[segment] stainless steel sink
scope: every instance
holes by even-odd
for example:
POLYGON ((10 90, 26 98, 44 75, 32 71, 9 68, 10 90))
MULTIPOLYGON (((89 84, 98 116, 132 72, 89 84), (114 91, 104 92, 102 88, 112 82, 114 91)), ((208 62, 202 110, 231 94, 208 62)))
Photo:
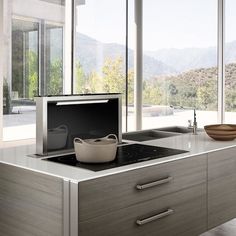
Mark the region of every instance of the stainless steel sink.
POLYGON ((168 132, 156 130, 144 130, 142 131, 138 131, 126 133, 122 134, 122 139, 136 141, 140 142, 145 141, 170 137, 180 135, 180 133, 168 132))
POLYGON ((180 126, 170 126, 172 127, 167 127, 155 129, 155 131, 166 131, 170 132, 183 133, 181 134, 188 133, 192 133, 192 129, 186 128, 188 127, 180 126))

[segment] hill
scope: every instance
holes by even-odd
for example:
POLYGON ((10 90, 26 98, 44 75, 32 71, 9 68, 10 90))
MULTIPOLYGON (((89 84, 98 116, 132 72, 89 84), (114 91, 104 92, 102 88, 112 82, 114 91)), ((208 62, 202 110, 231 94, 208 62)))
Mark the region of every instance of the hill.
MULTIPOLYGON (((186 72, 181 73, 177 75, 163 76, 157 76, 151 80, 147 81, 145 89, 145 94, 149 94, 148 95, 145 102, 150 104, 165 105, 169 105, 191 107, 196 107, 197 109, 208 110, 217 110, 217 67, 212 67, 208 68, 202 68, 190 70, 186 72), (155 96, 152 97, 153 91, 157 91, 155 96)), ((226 103, 226 111, 236 111, 236 101, 235 97, 236 85, 236 63, 230 63, 226 65, 226 81, 225 85, 226 103)))
MULTIPOLYGON (((179 72, 187 71, 192 69, 213 67, 217 65, 217 52, 216 47, 209 47, 207 48, 194 48, 174 49, 176 48, 168 49, 163 49, 156 51, 148 51, 144 53, 167 65, 173 68, 179 72)), ((226 43, 225 53, 226 51, 226 64, 231 63, 236 61, 236 41, 232 41, 234 42, 226 43)))
MULTIPOLYGON (((76 61, 79 61, 81 64, 85 73, 88 73, 95 69, 95 70, 99 71, 103 64, 104 64, 105 58, 113 58, 121 56, 125 62, 125 53, 126 47, 123 45, 112 43, 106 44, 108 43, 103 43, 80 33, 77 33, 76 47, 75 56, 76 61)), ((170 66, 168 66, 164 63, 150 56, 144 55, 144 66, 143 70, 145 79, 158 75, 167 74, 175 74, 177 71, 170 66)), ((129 49, 128 67, 133 69, 134 55, 134 50, 129 49)))

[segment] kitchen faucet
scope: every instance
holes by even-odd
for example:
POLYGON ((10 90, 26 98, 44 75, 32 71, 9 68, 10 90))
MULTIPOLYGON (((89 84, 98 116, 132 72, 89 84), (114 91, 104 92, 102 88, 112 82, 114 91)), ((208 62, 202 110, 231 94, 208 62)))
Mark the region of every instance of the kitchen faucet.
POLYGON ((195 108, 193 109, 194 113, 194 119, 193 124, 191 124, 191 120, 188 120, 188 124, 189 122, 188 128, 193 130, 193 134, 196 135, 197 133, 197 126, 196 113, 196 109, 195 108))
POLYGON ((192 107, 175 106, 173 106, 171 105, 170 107, 174 109, 193 109, 194 115, 194 120, 192 125, 192 121, 190 120, 188 120, 188 127, 190 130, 191 128, 193 132, 192 132, 195 136, 197 133, 197 124, 196 113, 196 109, 192 107))

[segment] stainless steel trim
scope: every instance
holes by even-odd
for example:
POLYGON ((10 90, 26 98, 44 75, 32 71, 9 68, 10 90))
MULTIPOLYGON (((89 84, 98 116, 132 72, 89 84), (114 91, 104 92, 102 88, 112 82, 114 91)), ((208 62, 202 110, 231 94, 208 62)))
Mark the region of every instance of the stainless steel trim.
POLYGON ((163 184, 168 183, 174 178, 170 176, 169 177, 162 179, 152 182, 144 184, 141 185, 141 184, 136 185, 136 189, 138 190, 142 190, 153 187, 158 186, 163 184))
POLYGON ((40 98, 36 98, 36 108, 37 106, 36 113, 36 153, 39 154, 43 154, 43 142, 44 144, 43 137, 43 129, 44 125, 43 118, 43 103, 44 102, 40 101, 40 98))
POLYGON ((72 45, 72 38, 73 34, 72 31, 74 27, 73 28, 72 21, 72 0, 66 0, 65 3, 65 23, 63 33, 63 46, 64 44, 63 53, 63 61, 64 63, 63 68, 64 72, 63 83, 63 94, 72 94, 73 91, 71 90, 72 80, 72 74, 73 76, 72 69, 72 65, 73 67, 72 60, 72 55, 74 52, 73 47, 74 49, 74 45, 72 45))
MULTIPOLYGON (((83 101, 92 101, 101 100, 118 99, 119 118, 118 125, 119 132, 118 139, 120 144, 122 141, 122 95, 120 94, 99 94, 97 95, 93 95, 63 96, 41 97, 37 97, 36 100, 36 108, 37 106, 36 113, 36 154, 41 155, 48 155, 47 144, 47 106, 48 102, 62 102, 83 101)), ((68 150, 69 153, 72 150, 68 150)))
POLYGON ((66 179, 63 179, 63 235, 65 236, 69 236, 70 234, 70 181, 66 179))
POLYGON ((122 95, 120 94, 118 98, 118 110, 119 108, 118 115, 119 115, 118 122, 118 142, 121 143, 122 143, 122 95))
POLYGON ((217 49, 218 71, 218 122, 220 123, 224 123, 225 119, 225 0, 218 0, 218 39, 217 44, 218 51, 217 49))
POLYGON ((173 214, 174 212, 175 211, 171 209, 167 209, 167 210, 163 212, 158 214, 144 219, 138 220, 136 220, 136 224, 140 226, 143 225, 144 225, 153 221, 158 220, 162 218, 173 214))
POLYGON ((76 182, 72 182, 71 180, 70 185, 70 236, 78 236, 78 221, 79 223, 78 214, 78 183, 76 182))
POLYGON ((134 85, 135 83, 134 90, 134 99, 135 121, 136 121, 135 125, 136 130, 141 130, 142 128, 142 104, 143 76, 143 21, 143 14, 142 16, 143 10, 143 0, 135 0, 135 42, 136 40, 135 49, 135 55, 134 68, 135 76, 134 85))
POLYGON ((70 101, 66 102, 62 101, 63 102, 57 102, 56 106, 57 104, 57 106, 70 105, 87 104, 91 104, 100 103, 106 103, 109 101, 107 100, 94 100, 90 101, 70 101))
POLYGON ((141 226, 143 225, 154 221, 165 217, 170 215, 174 213, 174 210, 172 209, 167 209, 167 210, 163 212, 158 214, 144 219, 138 220, 136 222, 137 225, 141 226))

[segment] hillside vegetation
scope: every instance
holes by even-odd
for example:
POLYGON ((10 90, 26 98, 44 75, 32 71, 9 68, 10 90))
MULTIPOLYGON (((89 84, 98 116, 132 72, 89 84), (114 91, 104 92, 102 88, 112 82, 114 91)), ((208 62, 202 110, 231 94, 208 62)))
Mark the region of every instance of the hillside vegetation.
MULTIPOLYGON (((216 64, 217 52, 216 47, 210 47, 207 48, 162 49, 158 51, 144 52, 143 65, 143 103, 149 105, 168 105, 193 107, 204 110, 217 110, 217 69, 216 64)), ((84 91, 91 92, 120 92, 125 93, 125 65, 124 61, 125 49, 125 45, 113 44, 106 44, 82 34, 78 33, 77 37, 76 54, 75 58, 78 61, 76 69, 76 92, 80 93, 84 91), (98 62, 96 58, 97 49, 102 56, 98 62)), ((236 111, 236 94, 235 90, 236 82, 236 49, 236 40, 226 44, 226 111, 236 111)), ((133 82, 134 76, 133 67, 133 50, 128 49, 128 66, 129 70, 128 75, 128 86, 129 104, 133 104, 133 82)))
MULTIPOLYGON (((204 68, 192 70, 177 75, 163 76, 158 76, 153 78, 149 81, 145 81, 144 87, 145 91, 144 103, 154 104, 180 106, 195 107, 202 110, 217 110, 217 82, 218 74, 216 66, 209 68, 204 68), (153 91, 157 91, 155 93, 156 96, 153 95, 153 91)), ((226 65, 226 81, 225 85, 226 103, 226 111, 236 111, 236 63, 231 63, 226 65)))
MULTIPOLYGON (((217 110, 217 67, 212 67, 210 68, 203 68, 192 70, 175 75, 167 75, 155 76, 148 80, 144 80, 143 87, 143 103, 147 105, 157 105, 195 107, 201 110, 217 110)), ((86 92, 90 93, 103 92, 121 92, 125 95, 125 83, 126 77, 122 58, 110 59, 107 59, 102 67, 102 73, 98 73, 94 71, 88 74, 85 74, 80 64, 77 64, 76 75, 76 93, 81 93, 86 92)), ((227 111, 236 111, 236 63, 233 63, 226 65, 226 107, 227 111)), ((134 73, 131 68, 128 73, 128 103, 133 105, 134 77, 134 73)))
MULTIPOLYGON (((217 67, 211 67, 189 70, 189 71, 177 74, 153 76, 147 80, 143 80, 143 103, 146 105, 157 105, 174 106, 195 107, 201 110, 217 110, 217 67)), ((122 57, 115 58, 107 58, 102 66, 100 72, 93 70, 86 74, 81 64, 78 62, 76 66, 75 75, 75 93, 85 93, 118 92, 123 93, 123 103, 125 103, 126 85, 126 78, 124 66, 124 62, 122 57)), ((231 63, 226 65, 226 82, 225 86, 226 90, 226 111, 236 111, 236 63, 231 63)), ((51 65, 50 76, 48 83, 48 94, 53 95, 62 94, 62 70, 63 72, 62 62, 58 61, 54 61, 51 65)), ((128 103, 133 105, 134 99, 134 73, 133 69, 129 69, 128 74, 128 103)), ((34 73, 30 73, 28 82, 29 98, 33 97, 37 92, 37 88, 36 84, 38 76, 34 73)), ((33 61, 33 56, 30 61, 33 61)))

